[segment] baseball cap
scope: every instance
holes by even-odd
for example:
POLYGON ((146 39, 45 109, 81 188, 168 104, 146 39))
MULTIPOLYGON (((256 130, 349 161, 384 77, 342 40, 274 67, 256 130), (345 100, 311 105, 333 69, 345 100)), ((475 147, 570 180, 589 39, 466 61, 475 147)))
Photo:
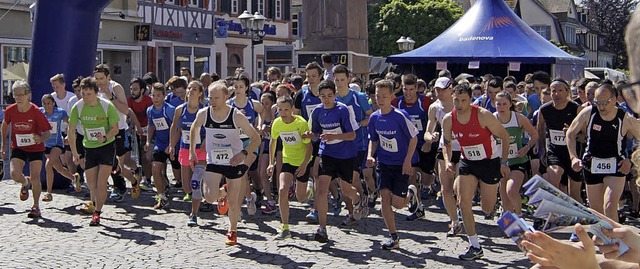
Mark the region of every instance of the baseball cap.
POLYGON ((451 83, 449 78, 445 77, 441 77, 437 79, 434 85, 434 88, 438 88, 445 89, 451 86, 451 83))

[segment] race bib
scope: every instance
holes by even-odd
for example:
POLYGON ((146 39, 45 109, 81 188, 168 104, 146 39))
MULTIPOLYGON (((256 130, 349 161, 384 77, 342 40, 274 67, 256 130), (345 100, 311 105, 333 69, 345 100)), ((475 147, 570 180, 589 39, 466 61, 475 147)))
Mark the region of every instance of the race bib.
POLYGON ((607 158, 599 158, 593 157, 591 161, 591 170, 590 170, 592 174, 615 174, 617 166, 615 157, 607 158))
POLYGON ((477 144, 479 145, 469 146, 463 146, 462 149, 466 158, 467 159, 473 161, 482 160, 487 158, 487 155, 483 145, 481 144, 477 144))
POLYGON ((280 136, 283 142, 284 143, 288 145, 293 146, 299 144, 301 141, 301 137, 299 133, 297 132, 282 132, 281 131, 280 136))
POLYGON ((211 153, 213 157, 213 164, 220 165, 229 165, 230 163, 231 158, 233 157, 233 153, 231 148, 216 148, 211 151, 211 153))
POLYGON ((379 136, 380 140, 380 146, 385 150, 389 152, 393 152, 394 153, 398 152, 398 147, 397 140, 394 138, 389 139, 381 135, 379 136))
POLYGON ((239 130, 239 138, 242 139, 248 139, 249 137, 241 128, 237 129, 239 130))
POLYGON ((564 131, 560 130, 551 130, 550 128, 549 132, 550 136, 550 143, 554 145, 562 146, 566 146, 565 138, 565 134, 564 131))
POLYGON ((144 126, 146 127, 142 127, 142 135, 144 136, 148 136, 148 126, 144 126))
POLYGON ((517 158, 518 156, 518 151, 517 144, 513 143, 515 144, 509 144, 509 149, 508 158, 510 159, 517 158))
MULTIPOLYGON (((326 130, 327 129, 323 129, 323 133, 336 134, 341 134, 343 133, 340 127, 338 127, 338 128, 326 130)), ((327 141, 324 143, 329 144, 336 144, 341 142, 344 140, 333 140, 331 141, 327 141)))
POLYGON ((49 122, 51 127, 50 133, 51 132, 53 134, 57 133, 58 131, 58 126, 57 122, 49 122))
MULTIPOLYGON (((190 130, 182 130, 182 139, 185 144, 191 144, 191 141, 190 130)), ((195 143, 196 145, 201 143, 201 139, 199 135, 198 135, 195 140, 195 143)))
POLYGON ((99 127, 101 128, 87 128, 86 131, 85 138, 90 141, 99 141, 99 138, 106 135, 106 132, 104 127, 99 127))
POLYGON ((169 126, 165 118, 163 117, 164 118, 159 118, 153 119, 153 122, 155 126, 156 130, 161 131, 170 129, 169 128, 169 126))
POLYGON ((314 108, 315 108, 319 105, 317 104, 313 105, 307 105, 305 106, 307 113, 308 117, 311 118, 311 114, 314 108))
POLYGON ((30 146, 35 144, 34 135, 32 134, 15 134, 16 138, 17 146, 19 147, 23 147, 30 146))
POLYGON ((423 131, 423 127, 422 122, 419 118, 411 118, 411 121, 416 128, 417 128, 419 132, 423 131))

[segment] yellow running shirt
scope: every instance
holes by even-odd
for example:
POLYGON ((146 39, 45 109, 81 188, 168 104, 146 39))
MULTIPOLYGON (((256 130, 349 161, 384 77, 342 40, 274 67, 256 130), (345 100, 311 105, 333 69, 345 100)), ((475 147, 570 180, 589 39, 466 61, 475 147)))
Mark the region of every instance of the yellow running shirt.
POLYGON ((304 118, 298 115, 294 115, 294 121, 288 124, 286 123, 279 117, 272 123, 271 134, 272 139, 276 139, 281 138, 283 146, 283 162, 295 166, 300 166, 304 160, 306 153, 306 144, 310 143, 310 138, 303 139, 302 136, 309 128, 308 124, 304 118))

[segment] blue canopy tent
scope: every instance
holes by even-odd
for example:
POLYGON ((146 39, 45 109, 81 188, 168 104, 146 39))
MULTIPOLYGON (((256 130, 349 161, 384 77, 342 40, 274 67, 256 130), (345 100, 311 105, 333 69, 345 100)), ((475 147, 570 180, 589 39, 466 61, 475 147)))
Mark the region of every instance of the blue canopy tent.
POLYGON ((545 39, 532 29, 514 13, 504 0, 478 0, 461 18, 444 32, 427 44, 408 52, 389 56, 386 61, 398 65, 402 69, 413 69, 416 74, 432 77, 436 72, 436 62, 447 62, 447 68, 456 74, 464 72, 479 75, 489 73, 505 76, 508 72, 510 62, 519 63, 521 70, 510 74, 522 77, 527 73, 539 70, 548 71, 555 77, 559 76, 567 79, 582 77, 584 67, 586 60, 570 55, 545 39), (469 69, 469 62, 480 62, 479 68, 469 69))

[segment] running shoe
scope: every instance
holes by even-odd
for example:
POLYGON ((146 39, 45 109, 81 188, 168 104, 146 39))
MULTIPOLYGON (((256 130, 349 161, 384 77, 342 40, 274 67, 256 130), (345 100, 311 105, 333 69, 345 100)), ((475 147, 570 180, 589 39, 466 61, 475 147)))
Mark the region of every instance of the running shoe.
POLYGON ((51 202, 53 199, 53 197, 51 193, 46 193, 43 197, 42 201, 47 202, 51 202))
POLYGON ((26 201, 29 197, 29 189, 31 188, 30 180, 28 176, 24 176, 28 183, 26 184, 28 185, 23 185, 20 190, 19 196, 21 201, 26 201))
POLYGON ((333 209, 332 209, 334 216, 339 216, 342 208, 342 195, 340 194, 339 193, 337 199, 334 199, 333 202, 333 209))
POLYGON ((160 209, 165 208, 167 207, 169 203, 169 199, 166 197, 161 197, 159 194, 156 198, 157 204, 152 208, 156 209, 160 209))
POLYGON ((264 202, 264 193, 261 191, 257 191, 256 194, 256 198, 255 203, 257 208, 259 208, 261 207, 263 202, 264 202))
POLYGON ((306 219, 309 224, 317 224, 318 222, 318 214, 317 210, 311 210, 311 211, 308 215, 307 213, 306 219))
POLYGON ((255 192, 251 192, 251 199, 249 200, 247 200, 247 211, 248 215, 255 215, 255 214, 257 211, 256 201, 257 197, 255 192))
POLYGON ((109 200, 111 200, 117 203, 122 202, 124 198, 124 196, 121 192, 114 188, 111 193, 109 197, 109 200))
POLYGON ((136 182, 141 182, 142 176, 142 167, 140 166, 136 166, 136 168, 133 172, 133 175, 136 180, 136 182))
POLYGON ((141 186, 140 188, 141 183, 141 179, 137 178, 135 183, 132 183, 131 193, 131 197, 134 199, 140 198, 139 197, 141 193, 141 186))
POLYGON ((273 239, 276 240, 282 240, 287 239, 291 237, 291 233, 289 229, 282 229, 281 227, 281 230, 279 234, 273 239))
POLYGON ((466 253, 459 255, 459 259, 464 260, 468 260, 466 261, 478 259, 482 257, 483 257, 483 251, 481 247, 480 248, 476 248, 472 246, 469 246, 469 247, 466 252, 466 253))
POLYGON ((198 226, 197 220, 197 216, 195 214, 191 214, 189 217, 189 219, 187 223, 188 226, 190 227, 194 227, 198 226))
POLYGON ((185 195, 182 200, 186 202, 188 202, 192 201, 192 195, 189 193, 185 194, 185 195))
POLYGON ((449 224, 450 229, 448 231, 446 236, 449 237, 453 237, 458 235, 462 230, 462 226, 459 221, 458 223, 453 223, 449 224))
POLYGON ((176 181, 176 182, 173 186, 173 188, 180 189, 182 188, 182 182, 180 181, 176 181))
POLYGON ((364 195, 363 195, 359 197, 357 204, 353 204, 353 218, 357 219, 355 220, 359 220, 362 218, 363 208, 363 207, 367 206, 364 203, 364 202, 366 198, 364 195))
POLYGON ((140 185, 141 190, 147 191, 151 191, 153 188, 152 184, 145 178, 143 178, 140 185))
POLYGON ((29 217, 27 218, 33 218, 33 219, 42 217, 41 216, 41 212, 38 206, 33 206, 27 216, 29 217))
POLYGON ((226 195, 225 197, 218 199, 217 207, 219 215, 223 215, 227 214, 229 207, 228 205, 226 195))
POLYGON ((369 195, 368 198, 368 207, 372 209, 374 209, 376 204, 376 201, 379 195, 379 194, 376 190, 373 195, 369 195))
POLYGON ((426 187, 422 187, 420 190, 420 196, 422 200, 425 200, 429 198, 430 194, 430 189, 426 187))
POLYGON ((369 214, 370 208, 369 209, 368 205, 364 205, 361 212, 361 219, 362 219, 366 218, 369 214))
POLYGON ((321 227, 319 227, 316 232, 314 236, 314 238, 317 242, 324 243, 328 242, 328 236, 326 230, 321 227))
POLYGON ((409 185, 408 190, 410 199, 409 203, 409 207, 408 209, 411 213, 415 213, 417 211, 420 201, 418 197, 418 192, 415 186, 413 185, 409 185))
POLYGON ((273 201, 268 201, 265 206, 262 210, 262 214, 269 215, 276 213, 278 210, 278 208, 273 201))
POLYGON ((386 250, 398 249, 399 247, 399 238, 394 240, 392 237, 388 237, 390 238, 383 244, 382 243, 382 248, 386 250))
POLYGON ((92 215, 95 210, 95 206, 92 200, 88 202, 83 204, 81 208, 79 210, 82 215, 92 215))
POLYGON ((82 191, 82 187, 81 178, 79 174, 78 173, 74 173, 76 174, 73 174, 73 178, 72 183, 74 187, 76 192, 80 192, 82 191))
POLYGON ((96 212, 95 211, 92 215, 92 220, 90 222, 89 226, 99 226, 100 224, 100 214, 96 212))
POLYGON ((420 208, 416 210, 417 211, 406 217, 407 222, 408 221, 411 221, 419 219, 423 219, 425 217, 425 213, 424 209, 420 209, 420 208))
POLYGON ((357 220, 351 216, 349 216, 340 224, 343 226, 351 226, 356 224, 357 222, 357 220))
POLYGON ((227 238, 225 242, 226 245, 236 245, 237 243, 237 232, 233 231, 229 231, 226 235, 227 238))
POLYGON ((214 205, 209 203, 205 201, 203 201, 200 206, 199 211, 205 212, 209 212, 213 211, 214 207, 214 205))

